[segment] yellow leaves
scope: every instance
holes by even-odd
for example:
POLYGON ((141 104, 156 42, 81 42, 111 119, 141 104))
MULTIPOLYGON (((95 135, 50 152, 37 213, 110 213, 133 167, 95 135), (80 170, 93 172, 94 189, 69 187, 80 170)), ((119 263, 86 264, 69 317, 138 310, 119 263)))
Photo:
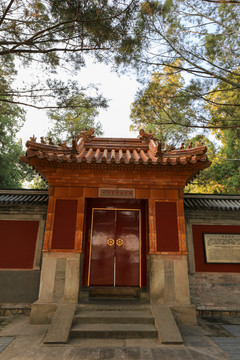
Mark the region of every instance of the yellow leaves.
POLYGON ((43 10, 44 6, 43 5, 40 1, 36 1, 33 3, 29 5, 31 6, 29 6, 31 10, 29 12, 29 9, 25 9, 25 14, 26 12, 25 16, 27 17, 29 16, 35 18, 35 19, 39 17, 40 15, 40 11, 43 10))
POLYGON ((141 4, 141 13, 143 14, 147 14, 151 13, 151 7, 149 3, 147 2, 145 2, 141 4))
POLYGON ((209 180, 204 183, 198 182, 198 179, 196 179, 193 181, 185 187, 184 192, 187 193, 210 193, 208 194, 217 193, 224 193, 224 186, 214 180, 207 179, 209 180))

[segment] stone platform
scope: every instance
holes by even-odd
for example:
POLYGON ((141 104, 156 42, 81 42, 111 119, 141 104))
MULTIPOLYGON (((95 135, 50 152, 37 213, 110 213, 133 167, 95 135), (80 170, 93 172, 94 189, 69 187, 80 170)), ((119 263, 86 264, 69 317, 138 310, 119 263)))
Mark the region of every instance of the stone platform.
POLYGON ((214 319, 199 319, 198 326, 180 326, 179 329, 184 342, 182 345, 161 345, 157 339, 86 339, 72 338, 69 343, 65 345, 61 344, 57 345, 44 344, 45 337, 50 325, 30 325, 29 316, 18 315, 14 316, 0 318, 0 339, 6 344, 7 337, 11 342, 4 348, 0 354, 0 360, 50 360, 55 359, 62 360, 64 359, 73 360, 77 359, 82 360, 116 360, 120 359, 159 360, 171 359, 178 360, 234 360, 239 359, 239 349, 240 339, 239 335, 240 325, 240 318, 214 319))

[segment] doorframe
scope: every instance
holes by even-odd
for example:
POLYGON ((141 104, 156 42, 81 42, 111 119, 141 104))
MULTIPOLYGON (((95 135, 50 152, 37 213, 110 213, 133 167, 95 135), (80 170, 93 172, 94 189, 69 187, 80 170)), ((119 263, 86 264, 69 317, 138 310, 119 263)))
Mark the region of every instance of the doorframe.
POLYGON ((89 253, 88 266, 88 277, 87 284, 88 288, 90 286, 91 266, 92 245, 93 226, 93 222, 94 210, 114 211, 138 211, 139 213, 139 222, 138 226, 139 232, 139 283, 138 287, 142 288, 141 287, 142 283, 142 273, 141 275, 142 267, 142 252, 141 250, 142 248, 141 220, 141 209, 123 208, 104 208, 100 207, 102 208, 92 208, 91 224, 90 237, 89 253))
POLYGON ((86 198, 85 205, 84 227, 83 240, 83 257, 81 281, 81 287, 89 288, 90 287, 88 280, 91 276, 88 276, 90 263, 89 261, 90 257, 90 239, 92 232, 92 221, 93 209, 99 208, 112 210, 139 210, 139 224, 141 224, 140 233, 140 239, 141 239, 139 255, 140 263, 139 267, 141 268, 139 275, 141 282, 139 282, 139 288, 147 288, 147 282, 148 278, 147 273, 147 264, 148 242, 148 200, 144 199, 127 199, 105 198, 86 198))

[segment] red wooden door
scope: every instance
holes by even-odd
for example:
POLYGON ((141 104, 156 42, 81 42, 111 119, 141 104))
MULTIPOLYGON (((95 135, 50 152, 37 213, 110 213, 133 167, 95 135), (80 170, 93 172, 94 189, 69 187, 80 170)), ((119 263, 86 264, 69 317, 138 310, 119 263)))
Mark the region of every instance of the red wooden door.
POLYGON ((92 236, 90 254, 90 280, 89 285, 114 286, 140 286, 140 251, 139 210, 117 210, 93 209, 92 224, 92 236))
POLYGON ((140 262, 139 249, 139 211, 125 210, 117 210, 116 227, 116 273, 115 280, 116 286, 139 286, 139 266, 140 262))
POLYGON ((92 241, 91 245, 90 280, 90 285, 113 285, 114 281, 114 254, 115 250, 114 248, 115 240, 114 242, 115 234, 115 211, 111 210, 93 209, 92 224, 92 241))

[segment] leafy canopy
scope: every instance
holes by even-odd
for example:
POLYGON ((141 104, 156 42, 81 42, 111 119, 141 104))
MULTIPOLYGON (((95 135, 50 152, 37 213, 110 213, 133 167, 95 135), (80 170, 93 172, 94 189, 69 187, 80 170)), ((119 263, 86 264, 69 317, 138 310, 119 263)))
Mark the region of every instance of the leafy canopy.
MULTIPOLYGON (((21 187, 21 183, 25 177, 29 177, 29 172, 26 166, 20 161, 20 157, 23 151, 21 142, 16 142, 16 135, 23 123, 25 118, 25 113, 19 106, 11 104, 7 100, 9 99, 3 99, 7 101, 0 102, 0 188, 16 188, 21 187)), ((5 66, 0 61, 0 91, 6 90, 10 91, 11 79, 15 69, 9 65, 5 66)))
POLYGON ((84 90, 77 81, 73 80, 76 71, 82 68, 85 64, 85 55, 94 57, 97 61, 114 62, 117 56, 125 59, 134 51, 139 51, 141 44, 141 38, 136 36, 134 29, 138 28, 137 19, 141 1, 133 0, 118 1, 114 0, 60 0, 2 0, 0 7, 0 58, 11 55, 25 66, 32 64, 38 69, 48 74, 47 79, 39 79, 35 72, 32 84, 15 90, 13 99, 9 93, 5 92, 4 96, 9 97, 9 101, 13 101, 37 108, 67 107, 69 99, 78 96, 84 90), (67 81, 59 80, 58 69, 64 69, 71 74, 71 79, 67 81), (53 100, 57 98, 57 102, 53 100))
POLYGON ((81 95, 76 99, 74 99, 72 108, 65 109, 53 110, 49 112, 50 119, 53 121, 53 125, 49 132, 49 136, 56 142, 61 143, 62 141, 71 142, 80 131, 84 128, 88 131, 91 127, 95 129, 95 135, 102 135, 102 128, 100 123, 95 121, 96 116, 98 115, 98 111, 94 105, 89 105, 89 101, 86 96, 81 95), (84 104, 85 102, 85 108, 83 104, 84 104))
MULTIPOLYGON (((182 89, 184 82, 184 80, 180 74, 175 72, 169 67, 165 65, 162 75, 158 72, 153 73, 152 78, 144 90, 139 90, 137 94, 134 102, 131 107, 131 117, 133 124, 130 129, 133 130, 138 130, 142 128, 147 129, 145 130, 151 129, 155 136, 164 144, 169 143, 173 146, 179 145, 187 140, 188 135, 191 131, 191 126, 194 121, 194 111, 191 105, 191 98, 182 97, 182 89)), ((177 66, 180 60, 177 60, 173 63, 177 66)))
MULTIPOLYGON (((219 108, 223 107, 221 103, 214 99, 213 95, 220 83, 228 85, 227 92, 239 92, 240 86, 240 75, 237 69, 239 65, 240 29, 240 2, 228 1, 168 0, 164 1, 146 1, 139 17, 139 28, 143 28, 142 45, 139 52, 132 53, 132 60, 139 71, 143 71, 141 78, 149 71, 163 73, 166 66, 177 74, 181 74, 186 81, 181 88, 181 95, 182 99, 186 98, 186 104, 191 96, 195 122, 191 122, 193 128, 231 128, 233 124, 226 118, 224 123, 220 122, 217 124, 209 123, 211 116, 207 107, 211 95, 211 101, 219 108)), ((235 107, 234 97, 229 96, 226 103, 235 107)), ((234 125, 240 128, 240 120, 234 125)))

